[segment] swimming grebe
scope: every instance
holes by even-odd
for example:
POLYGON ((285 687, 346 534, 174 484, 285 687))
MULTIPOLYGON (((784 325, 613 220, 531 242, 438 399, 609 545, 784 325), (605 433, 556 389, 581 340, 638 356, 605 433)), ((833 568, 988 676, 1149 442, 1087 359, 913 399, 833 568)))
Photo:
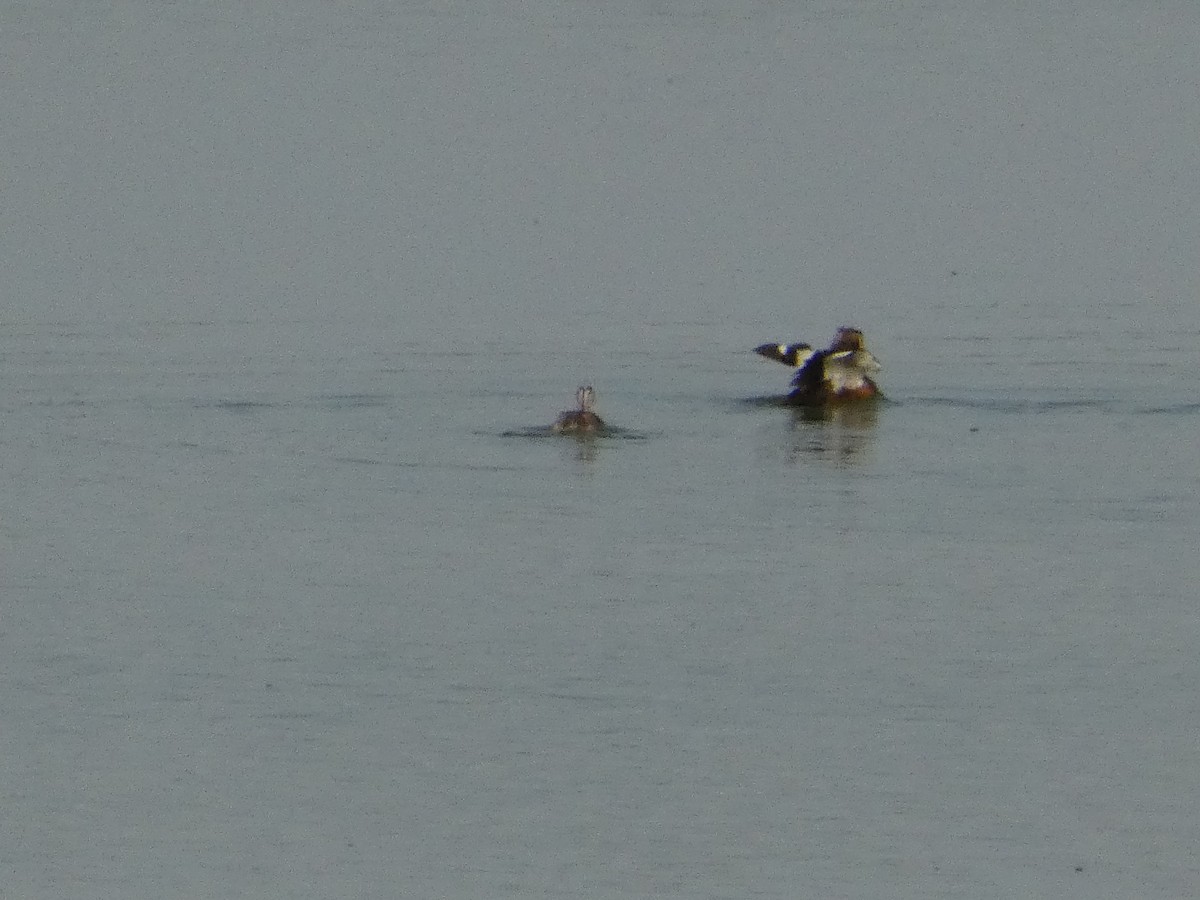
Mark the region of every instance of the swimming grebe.
POLYGON ((579 386, 576 395, 578 409, 566 411, 561 414, 551 427, 554 432, 562 433, 577 432, 595 432, 605 428, 605 423, 593 410, 595 395, 594 389, 590 386, 579 386))
POLYGON ((767 343, 754 348, 756 353, 799 369, 792 381, 793 390, 788 394, 787 401, 790 405, 811 406, 875 398, 881 395, 872 375, 881 369, 879 362, 866 348, 862 331, 856 328, 841 327, 826 350, 815 350, 807 343, 767 343))

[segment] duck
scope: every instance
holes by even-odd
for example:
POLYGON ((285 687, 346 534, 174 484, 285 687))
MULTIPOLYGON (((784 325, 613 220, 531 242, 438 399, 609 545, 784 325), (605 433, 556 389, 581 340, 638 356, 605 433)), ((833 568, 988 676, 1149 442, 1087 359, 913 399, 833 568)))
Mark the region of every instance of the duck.
POLYGON ((882 396, 873 376, 881 369, 880 363, 866 347, 863 332, 856 327, 840 327, 827 349, 817 350, 807 343, 764 343, 754 348, 755 353, 798 369, 792 380, 792 389, 786 398, 787 404, 797 406, 818 406, 873 399, 882 396))
POLYGON ((603 430, 606 426, 604 422, 593 410, 595 399, 595 392, 592 386, 587 385, 578 387, 576 394, 578 408, 562 412, 550 428, 554 433, 593 433, 603 430))

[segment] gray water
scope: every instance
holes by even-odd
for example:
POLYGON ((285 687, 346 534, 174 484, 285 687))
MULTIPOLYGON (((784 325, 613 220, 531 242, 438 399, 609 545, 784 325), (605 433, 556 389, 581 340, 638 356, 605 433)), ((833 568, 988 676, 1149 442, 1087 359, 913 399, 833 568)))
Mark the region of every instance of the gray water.
POLYGON ((46 898, 279 897, 1181 897, 1195 894, 1200 759, 1197 643, 1200 210, 1200 7, 1105 1, 1054 12, 1032 3, 426 3, 162 4, 9 4, 1 30, 3 149, 0 483, 0 860, 5 896, 46 898), (785 391, 789 372, 748 352, 762 340, 826 341, 840 323, 864 327, 889 400, 874 411, 813 420, 762 401, 785 391), (587 441, 541 433, 587 381, 616 433, 587 441))

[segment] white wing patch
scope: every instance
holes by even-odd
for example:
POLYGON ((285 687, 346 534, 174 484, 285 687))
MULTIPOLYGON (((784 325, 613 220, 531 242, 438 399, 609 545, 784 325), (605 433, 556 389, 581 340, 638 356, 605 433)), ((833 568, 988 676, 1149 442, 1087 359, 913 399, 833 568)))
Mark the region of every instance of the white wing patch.
POLYGON ((824 359, 825 376, 833 393, 854 390, 867 386, 869 375, 880 370, 881 366, 878 361, 869 351, 863 350, 841 351, 829 354, 824 359))
MULTIPOLYGON (((798 368, 802 368, 809 359, 814 355, 815 351, 810 347, 806 345, 801 345, 794 348, 795 356, 795 361, 794 365, 798 368)), ((793 348, 792 346, 784 345, 786 348, 785 353, 793 348)))

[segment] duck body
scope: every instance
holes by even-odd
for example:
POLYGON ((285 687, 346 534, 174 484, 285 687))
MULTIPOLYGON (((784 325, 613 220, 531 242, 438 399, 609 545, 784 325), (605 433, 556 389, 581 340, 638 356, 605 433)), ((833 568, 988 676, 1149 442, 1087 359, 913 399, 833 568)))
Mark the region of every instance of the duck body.
POLYGON ((594 389, 590 386, 582 386, 578 388, 576 396, 578 408, 573 410, 563 411, 551 426, 551 430, 556 433, 593 433, 603 430, 606 426, 603 420, 593 410, 595 395, 594 389))
POLYGON ((785 399, 788 405, 809 407, 869 400, 882 396, 873 377, 881 368, 877 359, 866 349, 863 334, 858 328, 841 327, 829 347, 823 350, 815 350, 807 343, 767 343, 754 348, 756 353, 798 369, 791 382, 792 389, 785 399))

